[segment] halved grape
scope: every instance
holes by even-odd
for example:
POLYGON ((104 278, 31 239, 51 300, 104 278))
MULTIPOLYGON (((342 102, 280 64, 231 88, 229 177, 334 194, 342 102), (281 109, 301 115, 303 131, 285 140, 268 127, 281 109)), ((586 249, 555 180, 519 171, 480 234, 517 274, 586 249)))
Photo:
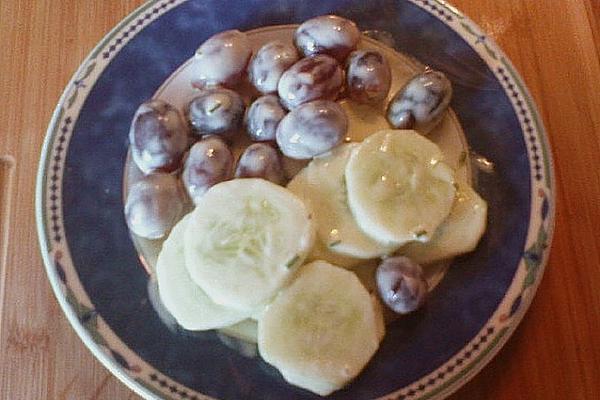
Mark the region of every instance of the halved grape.
POLYGON ((247 131, 252 140, 257 141, 268 141, 275 140, 276 130, 280 122, 285 116, 287 112, 281 105, 277 96, 273 95, 265 95, 255 100, 248 109, 245 118, 245 122, 247 131))
POLYGON ((307 57, 316 54, 327 54, 337 59, 340 63, 344 62, 348 54, 356 48, 360 38, 360 32, 355 23, 347 19, 333 15, 325 15, 310 19, 306 21, 297 28, 295 35, 295 44, 307 57))
POLYGON ((346 78, 349 97, 360 103, 376 103, 385 99, 389 91, 391 83, 391 72, 389 64, 383 55, 379 52, 375 50, 358 50, 351 53, 347 62, 347 71, 346 78))
POLYGON ((235 175, 236 178, 261 178, 272 182, 276 184, 282 184, 285 178, 281 158, 277 150, 268 144, 262 143, 256 143, 249 146, 244 152, 239 159, 235 175))
POLYGON ((159 239, 165 236, 184 214, 184 197, 179 183, 176 177, 170 174, 151 174, 136 182, 130 187, 125 206, 125 214, 127 225, 132 232, 141 237, 149 239, 159 239))
POLYGON ((252 52, 249 40, 246 34, 236 30, 228 30, 217 34, 211 37, 202 44, 196 52, 193 67, 195 72, 196 84, 203 87, 219 85, 230 87, 235 86, 240 80, 244 74, 247 65, 250 59, 252 52))
POLYGON ((258 91, 264 94, 273 93, 277 91, 277 86, 280 78, 284 71, 293 65, 299 58, 298 52, 294 46, 280 41, 271 41, 262 46, 250 62, 248 69, 249 79, 258 91))
POLYGON ((208 189, 218 183, 232 178, 234 160, 232 152, 224 141, 215 136, 210 136, 201 140, 192 146, 186 159, 182 175, 182 181, 192 201, 197 204, 208 189))
POLYGON ((129 139, 131 146, 132 157, 135 163, 143 173, 147 174, 155 172, 172 172, 179 169, 182 157, 188 146, 188 129, 177 109, 171 105, 161 100, 151 100, 142 104, 135 113, 129 132, 129 139))
POLYGON ((421 266, 406 257, 398 256, 384 259, 377 269, 376 274, 376 281, 379 293, 382 300, 388 307, 397 313, 402 314, 406 314, 415 311, 425 302, 428 291, 428 284, 424 277, 421 266))
POLYGON ((308 159, 332 149, 343 141, 348 127, 348 119, 343 109, 336 102, 324 100, 318 100, 304 104, 293 110, 280 122, 275 136, 280 149, 286 156, 296 159, 308 159))
POLYGON ((278 85, 278 93, 284 106, 290 110, 300 105, 311 101, 320 99, 329 100, 335 100, 341 92, 343 84, 343 72, 338 62, 332 57, 325 55, 317 55, 313 57, 303 58, 283 73, 278 85))
POLYGON ((429 133, 441 120, 450 103, 452 92, 452 87, 450 82, 442 72, 427 69, 426 71, 414 77, 401 89, 396 93, 388 105, 387 116, 388 121, 394 128, 401 129, 414 129, 424 134, 429 133))
POLYGON ((243 120, 245 108, 244 102, 239 94, 231 90, 223 88, 212 88, 203 91, 189 103, 187 110, 187 118, 195 134, 200 136, 209 135, 219 135, 223 136, 232 135, 238 132, 241 128, 243 120))

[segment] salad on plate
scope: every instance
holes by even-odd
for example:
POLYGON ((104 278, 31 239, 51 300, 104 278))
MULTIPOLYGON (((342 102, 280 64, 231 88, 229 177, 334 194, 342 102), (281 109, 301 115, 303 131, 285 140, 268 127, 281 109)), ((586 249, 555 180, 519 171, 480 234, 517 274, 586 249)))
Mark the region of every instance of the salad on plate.
POLYGON ((138 108, 131 124, 125 207, 126 222, 142 254, 156 248, 156 257, 146 257, 148 268, 157 283, 160 303, 183 329, 194 331, 215 330, 256 342, 260 356, 277 369, 288 383, 325 396, 343 387, 360 374, 385 338, 386 325, 422 307, 452 258, 475 249, 487 225, 487 204, 473 188, 460 137, 460 127, 449 108, 453 85, 442 72, 424 68, 361 33, 353 21, 327 14, 288 28, 280 38, 231 30, 216 34, 205 41, 179 72, 183 85, 164 90, 138 108))

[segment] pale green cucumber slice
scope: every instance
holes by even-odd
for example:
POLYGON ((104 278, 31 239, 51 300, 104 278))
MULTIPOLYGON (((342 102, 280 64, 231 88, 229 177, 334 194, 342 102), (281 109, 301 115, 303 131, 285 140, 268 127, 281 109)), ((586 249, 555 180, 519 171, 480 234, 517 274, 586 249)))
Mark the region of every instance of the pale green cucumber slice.
POLYGON ((248 317, 248 313, 237 311, 214 303, 199 286, 194 283, 191 279, 185 265, 184 248, 184 242, 183 237, 191 216, 187 215, 172 230, 168 238, 164 243, 156 264, 156 272, 159 294, 161 300, 165 307, 182 327, 189 330, 205 330, 218 328, 234 324, 248 317))
POLYGON ((306 257, 314 242, 314 230, 311 213, 301 200, 288 190, 265 180, 252 178, 232 180, 215 185, 204 195, 192 213, 185 237, 185 252, 187 268, 193 281, 203 289, 213 301, 224 306, 253 314, 259 312, 290 279, 306 257))
POLYGON ((349 143, 337 147, 327 155, 318 157, 312 160, 308 166, 298 173, 288 185, 288 189, 310 205, 314 213, 318 238, 331 252, 359 259, 369 259, 379 257, 393 252, 398 246, 387 246, 378 242, 362 232, 356 222, 348 205, 346 190, 345 173, 346 165, 351 154, 359 145, 355 143, 349 143))
POLYGON ((487 204, 472 188, 465 184, 458 184, 458 192, 451 211, 448 217, 438 228, 429 242, 423 243, 415 242, 407 244, 398 252, 421 264, 428 264, 460 255, 474 250, 486 229, 487 221, 487 204))
POLYGON ((377 350, 385 329, 380 309, 354 273, 322 261, 317 261, 303 266, 296 280, 278 295, 274 302, 268 306, 258 322, 258 345, 261 356, 269 363, 277 368, 288 382, 323 396, 341 388, 359 374, 377 350))
POLYGON ((391 246, 404 244, 414 240, 425 241, 429 240, 437 228, 449 214, 455 197, 454 172, 443 160, 442 152, 437 145, 414 131, 402 130, 384 130, 369 136, 351 155, 345 170, 349 206, 360 228, 367 234, 379 242, 387 243, 391 246))

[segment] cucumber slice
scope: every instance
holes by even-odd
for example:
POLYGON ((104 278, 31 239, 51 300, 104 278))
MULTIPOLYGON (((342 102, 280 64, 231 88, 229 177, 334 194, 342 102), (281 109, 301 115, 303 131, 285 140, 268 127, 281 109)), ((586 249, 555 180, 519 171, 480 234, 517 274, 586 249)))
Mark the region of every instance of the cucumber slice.
POLYGON ((190 218, 188 213, 172 230, 168 238, 164 243, 157 262, 156 271, 159 295, 161 300, 165 307, 182 327, 189 330, 206 330, 218 328, 234 324, 247 318, 248 314, 215 304, 191 279, 185 265, 183 237, 190 218))
POLYGON ((448 215, 455 197, 454 172, 443 160, 442 152, 437 145, 414 131, 406 130, 384 130, 369 136, 351 155, 345 170, 349 206, 360 228, 371 237, 380 242, 398 246, 414 240, 428 241, 438 227, 448 215))
POLYGON ((378 242, 362 232, 356 222, 348 205, 346 190, 345 173, 346 165, 351 154, 359 145, 354 142, 339 146, 327 155, 316 158, 306 167, 288 184, 288 188, 304 201, 311 206, 314 213, 317 230, 317 235, 323 245, 331 252, 354 258, 365 259, 375 258, 388 254, 396 250, 397 246, 387 246, 378 242))
POLYGON ((213 186, 202 198, 193 212, 185 236, 185 254, 187 268, 193 281, 203 289, 214 302, 243 312, 258 313, 290 279, 306 257, 314 242, 314 228, 310 212, 303 202, 288 190, 265 180, 252 178, 228 181, 213 186))
POLYGON ((458 192, 449 216, 438 228, 430 241, 425 243, 414 242, 406 245, 398 252, 421 264, 429 264, 473 251, 476 247, 486 228, 487 222, 487 204, 472 188, 465 184, 457 184, 458 192))
POLYGON ((275 366, 289 383, 306 389, 323 396, 341 388, 359 374, 377 350, 385 329, 381 311, 354 273, 322 261, 317 261, 303 266, 296 280, 272 302, 258 321, 258 345, 261 356, 269 363, 275 366))

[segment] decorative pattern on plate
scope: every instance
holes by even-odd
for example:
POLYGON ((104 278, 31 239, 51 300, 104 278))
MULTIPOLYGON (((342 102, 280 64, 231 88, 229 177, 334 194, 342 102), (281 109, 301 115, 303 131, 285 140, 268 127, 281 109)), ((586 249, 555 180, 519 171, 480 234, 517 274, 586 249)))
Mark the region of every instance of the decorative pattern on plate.
MULTIPOLYGON (((58 300, 74 328, 96 357, 128 386, 146 398, 205 399, 210 398, 172 380, 143 360, 122 342, 107 325, 92 303, 80 280, 70 255, 63 217, 62 189, 66 154, 76 121, 86 98, 107 66, 132 39, 147 26, 186 0, 154 0, 145 4, 125 19, 102 40, 83 64, 65 91, 51 121, 42 153, 37 187, 36 212, 41 247, 49 278, 58 300)), ((433 371, 412 384, 382 397, 382 399, 441 399, 453 392, 478 372, 499 350, 519 323, 530 303, 542 276, 552 235, 554 220, 553 170, 549 148, 542 124, 531 98, 518 74, 499 48, 471 21, 442 0, 409 0, 442 21, 463 38, 488 66, 509 96, 527 142, 527 154, 531 168, 531 201, 529 230, 521 259, 514 277, 497 309, 480 331, 463 349, 433 371)))

